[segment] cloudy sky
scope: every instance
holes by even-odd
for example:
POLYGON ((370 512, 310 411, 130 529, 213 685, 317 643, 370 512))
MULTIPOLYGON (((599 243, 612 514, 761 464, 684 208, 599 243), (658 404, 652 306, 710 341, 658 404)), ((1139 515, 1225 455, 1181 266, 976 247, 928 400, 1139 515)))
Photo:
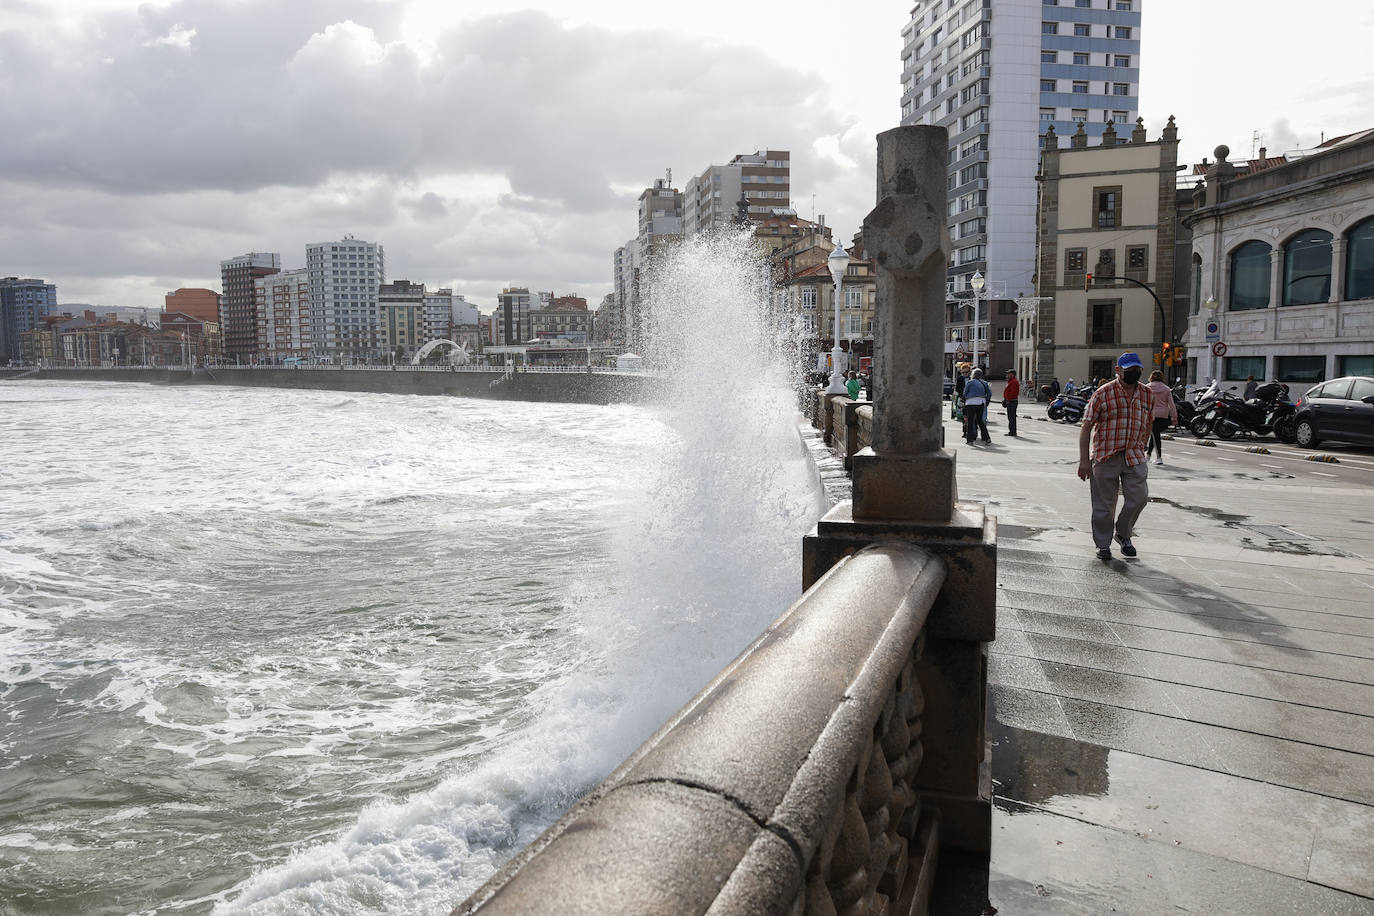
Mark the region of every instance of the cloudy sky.
MULTIPOLYGON (((218 261, 248 251, 280 251, 286 268, 303 266, 305 244, 350 235, 385 244, 388 276, 452 287, 487 309, 506 284, 585 295, 594 305, 609 288, 612 252, 635 232, 635 197, 670 167, 676 184, 737 153, 767 148, 791 149, 793 204, 804 217, 823 212, 847 239, 872 204, 874 135, 896 124, 899 104, 900 36, 913 2, 791 0, 785 4, 703 0, 680 4, 608 0, 0 0, 0 214, 0 275, 37 276, 57 284, 59 301, 159 307, 164 293, 179 286, 219 287, 218 261)), ((1144 0, 1141 109, 1152 138, 1170 113, 1177 115, 1184 156, 1195 161, 1221 142, 1248 156, 1255 130, 1274 153, 1374 125, 1374 70, 1368 60, 1374 13, 1358 0, 1317 0, 1322 14, 1301 18, 1276 0, 1144 0)))

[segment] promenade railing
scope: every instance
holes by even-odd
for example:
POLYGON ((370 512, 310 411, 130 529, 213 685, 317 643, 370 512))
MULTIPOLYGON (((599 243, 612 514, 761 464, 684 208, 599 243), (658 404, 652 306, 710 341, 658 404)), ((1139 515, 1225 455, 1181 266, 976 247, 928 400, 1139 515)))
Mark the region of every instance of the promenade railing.
POLYGON ((927 618, 946 580, 945 562, 923 548, 895 543, 867 547, 838 561, 748 649, 612 774, 454 911, 454 916, 521 913, 602 914, 683 913, 794 914, 925 913, 935 871, 941 820, 937 807, 924 804, 917 778, 924 755, 922 720, 927 698, 920 681, 927 618))

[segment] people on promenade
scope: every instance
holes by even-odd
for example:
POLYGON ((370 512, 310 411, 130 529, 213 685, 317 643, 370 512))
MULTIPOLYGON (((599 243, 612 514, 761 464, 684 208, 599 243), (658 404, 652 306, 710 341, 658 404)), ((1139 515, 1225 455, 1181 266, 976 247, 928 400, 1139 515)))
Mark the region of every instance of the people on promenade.
POLYGON ((983 370, 976 367, 964 387, 965 441, 971 445, 979 435, 984 443, 990 443, 990 437, 986 423, 985 412, 991 398, 991 388, 983 378, 983 370))
MULTIPOLYGON (((954 394, 951 400, 951 415, 953 419, 959 419, 962 423, 965 419, 963 407, 963 399, 964 391, 968 378, 970 363, 961 363, 955 366, 954 394)), ((966 436, 967 426, 965 422, 964 428, 966 436)))
POLYGON ((1135 525, 1148 499, 1148 470, 1145 451, 1150 433, 1154 398, 1147 387, 1139 384, 1144 367, 1136 353, 1128 352, 1118 357, 1113 380, 1096 389, 1085 408, 1079 440, 1080 459, 1077 470, 1080 480, 1090 481, 1091 526, 1098 559, 1110 560, 1113 534, 1120 543, 1123 556, 1132 557, 1137 555, 1132 536, 1135 525), (1117 512, 1118 494, 1122 497, 1121 509, 1117 512))
POLYGON ((1073 378, 1071 376, 1067 381, 1063 388, 1063 395, 1068 396, 1074 394, 1076 390, 1076 386, 1073 378))
POLYGON ((852 400, 858 400, 862 385, 856 372, 850 371, 846 382, 846 386, 848 397, 852 400))
POLYGON ((1155 457, 1154 461, 1155 465, 1163 465, 1162 456, 1162 433, 1165 428, 1177 425, 1178 419, 1172 390, 1163 380, 1163 373, 1159 370, 1154 370, 1151 374, 1148 386, 1153 398, 1151 438, 1146 454, 1147 461, 1152 452, 1155 457))
POLYGON ((1017 417, 1016 412, 1018 408, 1020 384, 1014 369, 1008 369, 1006 373, 1007 378, 1003 394, 1003 404, 1007 412, 1008 430, 1006 436, 1017 437, 1017 417))
POLYGON ((1242 395, 1243 400, 1248 400, 1254 397, 1259 384, 1253 375, 1249 375, 1242 395))

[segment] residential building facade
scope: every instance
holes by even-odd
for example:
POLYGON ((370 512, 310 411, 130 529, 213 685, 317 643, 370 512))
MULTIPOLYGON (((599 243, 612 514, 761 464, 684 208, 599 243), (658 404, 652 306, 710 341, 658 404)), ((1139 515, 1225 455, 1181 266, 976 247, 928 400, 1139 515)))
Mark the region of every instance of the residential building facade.
POLYGON ((1312 383, 1346 375, 1374 375, 1374 129, 1329 140, 1315 149, 1290 153, 1277 165, 1264 157, 1243 171, 1227 160, 1231 150, 1219 145, 1194 195, 1195 208, 1185 221, 1192 230, 1190 313, 1186 338, 1188 378, 1199 384, 1216 377, 1236 388, 1247 376, 1289 383, 1295 395, 1312 383))
POLYGON ((429 339, 439 339, 426 336, 426 292, 424 284, 412 283, 408 280, 398 279, 381 285, 378 290, 379 344, 383 353, 398 362, 406 360, 429 339))
POLYGON ((378 291, 385 278, 384 248, 381 244, 346 236, 341 240, 307 245, 306 256, 310 288, 312 353, 316 358, 377 357, 381 350, 378 308, 378 291))
POLYGON ((1032 290, 1036 266, 1036 177, 1039 150, 1051 125, 1061 137, 1081 125, 1088 136, 1098 138, 1112 121, 1120 132, 1137 118, 1141 0, 923 0, 914 4, 908 24, 903 30, 901 124, 945 125, 949 130, 949 228, 952 240, 950 272, 952 293, 964 293, 975 271, 1013 297, 1023 297, 1032 290))
POLYGON ((790 152, 785 150, 761 150, 751 153, 737 154, 726 165, 713 165, 687 182, 682 197, 683 233, 688 237, 731 225, 735 222, 740 199, 747 201, 747 217, 756 224, 791 207, 790 180, 790 152))
POLYGON ((656 181, 641 193, 638 204, 638 234, 614 253, 615 292, 619 314, 618 323, 623 333, 626 347, 641 347, 645 331, 644 297, 654 261, 683 238, 684 197, 681 191, 672 187, 670 176, 656 181))
POLYGON ((810 232, 790 245, 775 252, 771 259, 775 284, 774 307, 784 314, 790 314, 803 346, 805 363, 811 368, 814 355, 824 359, 834 345, 836 315, 838 311, 841 349, 853 357, 844 369, 858 369, 857 357, 872 356, 876 299, 876 264, 865 251, 861 233, 854 236, 838 302, 827 259, 836 247, 828 229, 821 224, 813 224, 810 232))
POLYGON ((219 318, 224 344, 224 354, 227 359, 248 362, 254 358, 258 344, 258 331, 255 280, 281 271, 281 257, 278 253, 251 252, 220 262, 222 286, 219 318))
POLYGON ((255 280, 255 295, 257 326, 257 349, 256 360, 275 364, 286 358, 309 358, 312 352, 309 273, 305 267, 263 276, 255 280))
POLYGON ((25 337, 56 309, 56 286, 40 279, 12 277, 0 278, 0 361, 12 362, 32 361, 33 357, 25 353, 25 337))
POLYGON ((1038 295, 1041 299, 1035 336, 1041 342, 1028 380, 1109 378, 1116 358, 1124 351, 1138 352, 1147 367, 1165 365, 1164 345, 1180 333, 1180 316, 1175 314, 1176 236, 1181 199, 1186 213, 1189 194, 1176 188, 1178 131, 1171 118, 1158 140, 1149 142, 1142 122, 1128 138, 1119 138, 1111 127, 1091 146, 1086 131, 1076 129, 1068 149, 1048 142, 1041 156, 1038 295))

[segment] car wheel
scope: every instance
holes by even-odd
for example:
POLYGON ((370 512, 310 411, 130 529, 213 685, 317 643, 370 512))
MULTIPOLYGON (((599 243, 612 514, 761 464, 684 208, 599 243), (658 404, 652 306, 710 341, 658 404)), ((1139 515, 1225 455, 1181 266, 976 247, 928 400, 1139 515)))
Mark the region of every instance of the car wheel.
POLYGON ((1320 441, 1315 428, 1309 419, 1304 418, 1298 421, 1294 429, 1294 440, 1301 448, 1315 448, 1320 441))

